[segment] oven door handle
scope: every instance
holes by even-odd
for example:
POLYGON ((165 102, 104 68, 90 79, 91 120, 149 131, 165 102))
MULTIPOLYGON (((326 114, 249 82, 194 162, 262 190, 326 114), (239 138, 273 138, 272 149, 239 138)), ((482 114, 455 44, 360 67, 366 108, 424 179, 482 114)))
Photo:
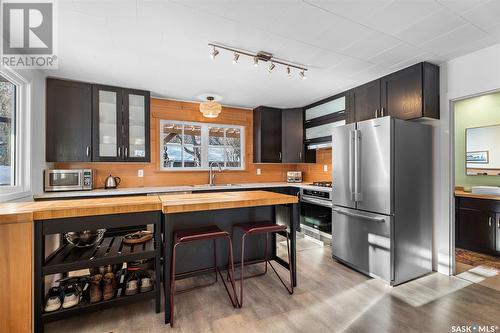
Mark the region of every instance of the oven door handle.
POLYGON ((307 197, 302 195, 300 200, 303 202, 319 205, 325 207, 331 208, 333 207, 333 203, 329 201, 318 199, 307 197))

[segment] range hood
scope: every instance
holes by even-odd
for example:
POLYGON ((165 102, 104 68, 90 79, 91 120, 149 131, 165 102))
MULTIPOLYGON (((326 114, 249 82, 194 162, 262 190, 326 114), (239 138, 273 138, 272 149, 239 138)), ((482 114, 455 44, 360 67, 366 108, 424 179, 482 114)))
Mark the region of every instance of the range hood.
POLYGON ((310 127, 306 127, 305 132, 306 144, 308 150, 313 150, 325 148, 328 148, 332 146, 332 132, 334 127, 345 125, 345 120, 341 120, 330 123, 323 124, 316 126, 310 127))

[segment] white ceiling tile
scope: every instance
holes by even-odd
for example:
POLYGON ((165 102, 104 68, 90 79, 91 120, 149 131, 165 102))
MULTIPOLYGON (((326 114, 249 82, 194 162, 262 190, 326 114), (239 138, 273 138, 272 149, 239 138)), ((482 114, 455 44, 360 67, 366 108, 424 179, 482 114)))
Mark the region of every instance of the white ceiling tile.
POLYGON ((491 0, 476 7, 475 7, 463 14, 464 18, 469 21, 473 24, 487 31, 490 28, 496 25, 500 22, 500 0, 491 0))
POLYGON ((342 77, 352 77, 361 72, 373 66, 373 63, 352 58, 348 58, 347 60, 337 65, 332 67, 327 70, 328 73, 332 73, 335 75, 339 75, 342 77))
POLYGON ((422 48, 427 51, 433 53, 437 55, 444 55, 449 53, 465 45, 474 41, 485 37, 487 35, 485 33, 476 27, 470 24, 466 24, 458 28, 447 34, 438 37, 430 41, 423 44, 422 48))
POLYGON ((370 29, 362 25, 334 15, 330 15, 332 24, 328 29, 324 31, 316 38, 311 39, 311 44, 333 51, 339 51, 349 46, 358 40, 362 39, 372 32, 370 29))
POLYGON ((371 58, 370 61, 381 66, 385 66, 388 67, 392 65, 406 60, 414 56, 419 53, 418 49, 408 44, 401 42, 396 46, 381 53, 371 58))
POLYGON ((425 17, 439 10, 443 7, 442 5, 433 0, 398 0, 400 1, 395 1, 373 13, 373 15, 366 19, 366 25, 380 31, 394 35, 413 25, 425 17))
POLYGON ((395 0, 304 0, 305 2, 331 12, 358 22, 362 22, 371 16, 377 11, 394 1, 395 0))
POLYGON ((420 45, 427 41, 436 37, 447 33, 462 25, 468 23, 457 14, 445 8, 438 11, 425 18, 408 28, 397 34, 398 37, 405 41, 414 45, 420 45))
POLYGON ((342 53, 348 56, 364 60, 372 59, 374 56, 394 47, 401 42, 397 39, 388 35, 378 32, 372 32, 364 38, 354 43, 348 47, 342 50, 342 53))
POLYGON ((437 0, 437 1, 453 11, 454 12, 460 14, 462 14, 484 2, 489 1, 487 0, 437 0))

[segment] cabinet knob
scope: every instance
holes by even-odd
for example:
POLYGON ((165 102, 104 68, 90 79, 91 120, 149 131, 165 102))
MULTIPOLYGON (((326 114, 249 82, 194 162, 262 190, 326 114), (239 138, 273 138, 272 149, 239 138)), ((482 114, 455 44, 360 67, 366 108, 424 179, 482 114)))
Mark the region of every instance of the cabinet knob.
POLYGON ((88 146, 86 146, 86 155, 87 157, 90 156, 90 147, 88 146))
POLYGON ((491 215, 488 219, 488 224, 491 228, 492 223, 492 219, 491 215))
POLYGON ((384 111, 385 111, 384 107, 382 107, 380 113, 381 117, 384 117, 384 111))
POLYGON ((378 118, 378 111, 380 110, 376 109, 375 110, 375 118, 378 118))
POLYGON ((302 152, 299 152, 299 160, 303 159, 302 158, 302 152))
POLYGON ((121 148, 119 145, 118 150, 118 157, 121 157, 121 148))
POLYGON ((128 157, 128 147, 126 147, 124 148, 125 154, 124 152, 125 157, 128 157))
POLYGON ((281 162, 282 158, 282 154, 283 153, 279 152, 279 159, 281 162))

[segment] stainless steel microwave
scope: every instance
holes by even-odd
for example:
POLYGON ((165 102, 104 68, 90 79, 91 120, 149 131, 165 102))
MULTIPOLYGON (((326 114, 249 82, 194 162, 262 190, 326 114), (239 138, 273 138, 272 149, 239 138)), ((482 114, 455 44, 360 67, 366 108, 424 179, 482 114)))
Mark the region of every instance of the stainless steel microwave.
POLYGON ((88 190, 92 190, 94 179, 94 170, 90 169, 50 169, 48 170, 44 170, 44 189, 46 192, 59 191, 69 191, 88 190))

